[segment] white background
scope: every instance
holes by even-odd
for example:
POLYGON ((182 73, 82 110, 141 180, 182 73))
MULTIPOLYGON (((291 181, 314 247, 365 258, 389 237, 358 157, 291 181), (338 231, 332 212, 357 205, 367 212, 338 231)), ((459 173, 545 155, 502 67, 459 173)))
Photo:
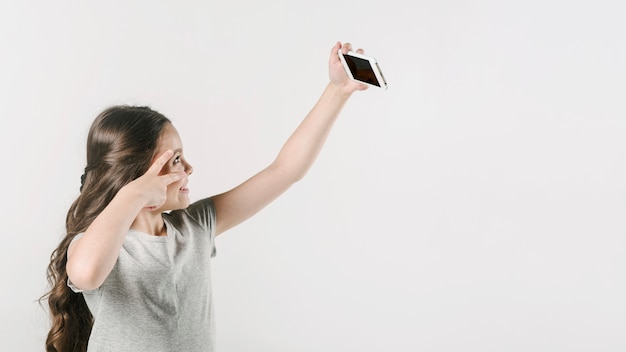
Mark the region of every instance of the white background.
POLYGON ((387 91, 373 89, 355 94, 346 106, 316 164, 302 181, 255 217, 217 239, 218 255, 212 263, 219 351, 626 351, 626 104, 626 3, 622 1, 347 1, 145 1, 5 1, 0 7, 0 104, 2 160, 2 211, 0 351, 42 351, 48 324, 47 313, 36 301, 46 289, 45 271, 51 252, 63 235, 65 213, 78 192, 88 126, 99 111, 113 103, 147 104, 171 118, 182 136, 186 154, 196 169, 190 183, 193 200, 229 189, 270 163, 288 136, 313 105, 326 85, 328 52, 336 41, 349 41, 378 59, 390 86, 387 91))

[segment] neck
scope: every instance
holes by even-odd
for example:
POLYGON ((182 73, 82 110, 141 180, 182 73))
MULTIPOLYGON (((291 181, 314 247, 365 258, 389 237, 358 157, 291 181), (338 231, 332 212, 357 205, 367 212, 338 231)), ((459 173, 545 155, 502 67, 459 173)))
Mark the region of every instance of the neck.
POLYGON ((144 209, 137 216, 131 225, 131 229, 138 231, 156 236, 167 236, 167 231, 160 211, 151 211, 144 209))

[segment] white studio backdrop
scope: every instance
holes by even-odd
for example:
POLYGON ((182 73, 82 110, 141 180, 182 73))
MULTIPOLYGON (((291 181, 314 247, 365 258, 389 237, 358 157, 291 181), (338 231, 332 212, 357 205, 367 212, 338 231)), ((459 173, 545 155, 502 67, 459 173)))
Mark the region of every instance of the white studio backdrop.
POLYGON ((2 217, 3 224, 0 351, 42 351, 48 324, 47 313, 36 301, 46 289, 45 270, 51 252, 63 235, 65 212, 78 193, 87 129, 98 111, 117 103, 149 105, 172 119, 182 136, 186 154, 196 169, 190 181, 192 199, 226 191, 270 163, 287 137, 314 104, 326 85, 328 53, 335 41, 349 41, 377 58, 390 85, 387 91, 373 89, 355 94, 346 106, 316 164, 303 180, 254 218, 217 238, 218 256, 212 261, 219 351, 484 351, 626 351, 626 163, 626 44, 626 3, 619 1, 347 1, 275 2, 146 1, 90 2, 5 1, 0 6, 0 90, 1 142, 4 155, 2 217))

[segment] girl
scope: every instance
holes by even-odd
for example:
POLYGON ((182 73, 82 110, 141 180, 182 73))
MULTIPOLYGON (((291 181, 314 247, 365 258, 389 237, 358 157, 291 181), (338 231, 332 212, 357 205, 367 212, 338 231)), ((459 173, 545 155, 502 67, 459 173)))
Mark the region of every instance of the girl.
POLYGON ((210 258, 215 255, 214 238, 255 214, 304 176, 318 154, 341 109, 353 92, 368 88, 348 79, 338 56, 339 49, 345 53, 352 48, 349 43, 338 43, 332 48, 329 63, 330 81, 317 103, 284 145, 273 163, 234 189, 190 204, 187 182, 194 169, 184 155, 182 143, 177 131, 166 117, 146 107, 117 106, 107 109, 96 118, 90 129, 87 142, 87 165, 82 178, 81 193, 69 209, 66 220, 66 236, 52 254, 48 272, 51 289, 44 297, 48 299, 52 321, 46 344, 48 352, 102 351, 131 352, 214 351, 215 335, 210 280, 210 258))

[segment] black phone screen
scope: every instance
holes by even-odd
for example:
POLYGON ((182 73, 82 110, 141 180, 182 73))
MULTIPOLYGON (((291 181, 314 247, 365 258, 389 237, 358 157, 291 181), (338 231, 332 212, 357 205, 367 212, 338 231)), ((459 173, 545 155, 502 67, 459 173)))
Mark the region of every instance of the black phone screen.
POLYGON ((376 86, 381 87, 381 85, 378 81, 374 72, 373 68, 368 60, 363 59, 349 55, 344 55, 344 58, 351 72, 354 79, 368 83, 376 86))

